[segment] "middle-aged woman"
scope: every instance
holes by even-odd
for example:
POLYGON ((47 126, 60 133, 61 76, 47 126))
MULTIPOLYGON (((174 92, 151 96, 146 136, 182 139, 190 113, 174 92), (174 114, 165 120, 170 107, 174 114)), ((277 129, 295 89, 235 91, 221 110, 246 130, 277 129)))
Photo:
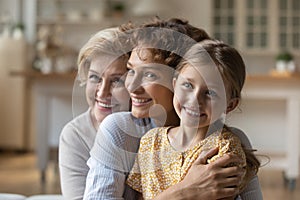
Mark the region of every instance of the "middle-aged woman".
MULTIPOLYGON (((178 119, 172 104, 173 93, 172 80, 174 73, 174 69, 186 51, 192 43, 191 38, 197 41, 210 38, 205 32, 190 25, 185 21, 174 19, 166 21, 158 19, 152 23, 144 24, 137 30, 133 31, 132 38, 133 44, 133 50, 127 64, 129 71, 125 83, 127 90, 129 91, 132 102, 131 112, 123 112, 115 113, 107 117, 101 124, 98 131, 88 164, 90 168, 86 182, 86 188, 84 196, 84 200, 115 199, 113 200, 128 199, 134 199, 132 192, 125 184, 126 178, 133 164, 139 145, 140 137, 150 129, 157 126, 174 126, 178 125, 178 119)), ((220 199, 232 196, 238 193, 238 188, 233 186, 238 186, 244 171, 236 167, 226 167, 229 163, 237 161, 237 158, 231 155, 227 155, 215 162, 206 165, 206 158, 215 154, 217 151, 211 151, 200 158, 191 168, 184 180, 166 190, 154 199, 220 199)), ((242 199, 262 199, 260 188, 257 177, 255 176, 242 194, 242 199)), ((240 131, 236 129, 236 132, 246 147, 251 146, 246 136, 240 131)))
POLYGON ((127 73, 127 69, 126 65, 128 60, 128 54, 124 53, 120 32, 118 28, 111 28, 100 31, 90 38, 86 44, 81 49, 78 58, 78 75, 82 85, 85 85, 85 95, 89 107, 87 111, 73 119, 73 120, 66 124, 61 133, 59 148, 59 162, 61 185, 62 193, 65 199, 70 200, 82 200, 83 198, 86 177, 89 169, 86 163, 89 157, 89 153, 94 142, 98 127, 104 118, 113 112, 124 111, 128 111, 130 107, 130 100, 128 92, 124 87, 125 74, 127 73))

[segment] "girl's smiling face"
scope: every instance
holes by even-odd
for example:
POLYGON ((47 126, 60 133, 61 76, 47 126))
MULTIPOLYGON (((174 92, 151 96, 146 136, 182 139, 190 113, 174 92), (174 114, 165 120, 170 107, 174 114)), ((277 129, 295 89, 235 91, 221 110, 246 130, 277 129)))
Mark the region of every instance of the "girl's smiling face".
POLYGON ((226 87, 218 71, 209 66, 191 66, 187 64, 187 65, 182 68, 177 78, 173 80, 174 90, 174 97, 173 102, 175 109, 183 124, 190 127, 196 127, 200 128, 207 127, 221 117, 222 114, 226 112, 227 103, 225 91, 226 87))

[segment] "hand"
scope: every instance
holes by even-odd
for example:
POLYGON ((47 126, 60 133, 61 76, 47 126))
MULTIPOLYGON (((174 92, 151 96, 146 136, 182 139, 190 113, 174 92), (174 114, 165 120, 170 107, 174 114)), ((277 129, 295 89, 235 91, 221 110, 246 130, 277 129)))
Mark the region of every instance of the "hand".
POLYGON ((227 154, 213 162, 207 165, 207 159, 210 158, 218 153, 218 147, 207 152, 201 153, 199 157, 192 166, 188 172, 185 178, 180 182, 182 189, 181 193, 182 199, 213 199, 232 198, 236 196, 239 191, 238 187, 242 180, 245 170, 240 168, 236 166, 231 167, 227 167, 230 163, 235 162, 239 162, 238 156, 231 154, 227 154))

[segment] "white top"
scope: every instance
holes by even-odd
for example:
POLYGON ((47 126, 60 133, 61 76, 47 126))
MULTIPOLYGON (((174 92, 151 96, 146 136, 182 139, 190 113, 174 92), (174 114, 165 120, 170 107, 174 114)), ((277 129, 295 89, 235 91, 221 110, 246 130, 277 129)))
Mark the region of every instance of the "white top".
POLYGON ((89 168, 86 162, 90 156, 89 153, 94 143, 95 137, 97 132, 92 123, 90 115, 90 108, 89 110, 78 116, 68 123, 63 128, 60 136, 59 149, 59 164, 61 185, 62 193, 65 199, 72 200, 82 200, 84 192, 86 179, 89 169, 89 168))

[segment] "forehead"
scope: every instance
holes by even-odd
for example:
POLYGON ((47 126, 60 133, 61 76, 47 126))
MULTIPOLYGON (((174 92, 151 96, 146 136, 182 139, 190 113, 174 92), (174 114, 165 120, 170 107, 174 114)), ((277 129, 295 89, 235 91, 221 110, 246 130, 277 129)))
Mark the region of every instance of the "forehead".
POLYGON ((100 54, 102 55, 95 56, 91 61, 90 70, 96 71, 100 73, 107 72, 112 72, 117 71, 115 72, 122 71, 127 71, 126 66, 127 59, 123 57, 118 57, 106 54, 100 54))
POLYGON ((163 64, 164 63, 163 60, 158 59, 154 59, 154 54, 150 49, 137 47, 135 48, 134 48, 130 56, 129 61, 132 65, 137 65, 147 63, 159 63, 163 64))
POLYGON ((154 71, 158 73, 169 74, 173 75, 174 71, 175 70, 171 67, 165 64, 164 63, 162 60, 154 59, 154 56, 152 52, 148 49, 139 49, 135 48, 132 52, 130 57, 128 61, 128 67, 133 68, 136 70, 149 71, 149 70, 154 71))
POLYGON ((186 79, 194 80, 197 81, 201 81, 205 82, 206 85, 216 85, 223 86, 224 84, 223 79, 219 71, 215 65, 211 66, 212 65, 203 65, 199 66, 187 64, 187 65, 183 67, 179 74, 179 77, 186 79))

